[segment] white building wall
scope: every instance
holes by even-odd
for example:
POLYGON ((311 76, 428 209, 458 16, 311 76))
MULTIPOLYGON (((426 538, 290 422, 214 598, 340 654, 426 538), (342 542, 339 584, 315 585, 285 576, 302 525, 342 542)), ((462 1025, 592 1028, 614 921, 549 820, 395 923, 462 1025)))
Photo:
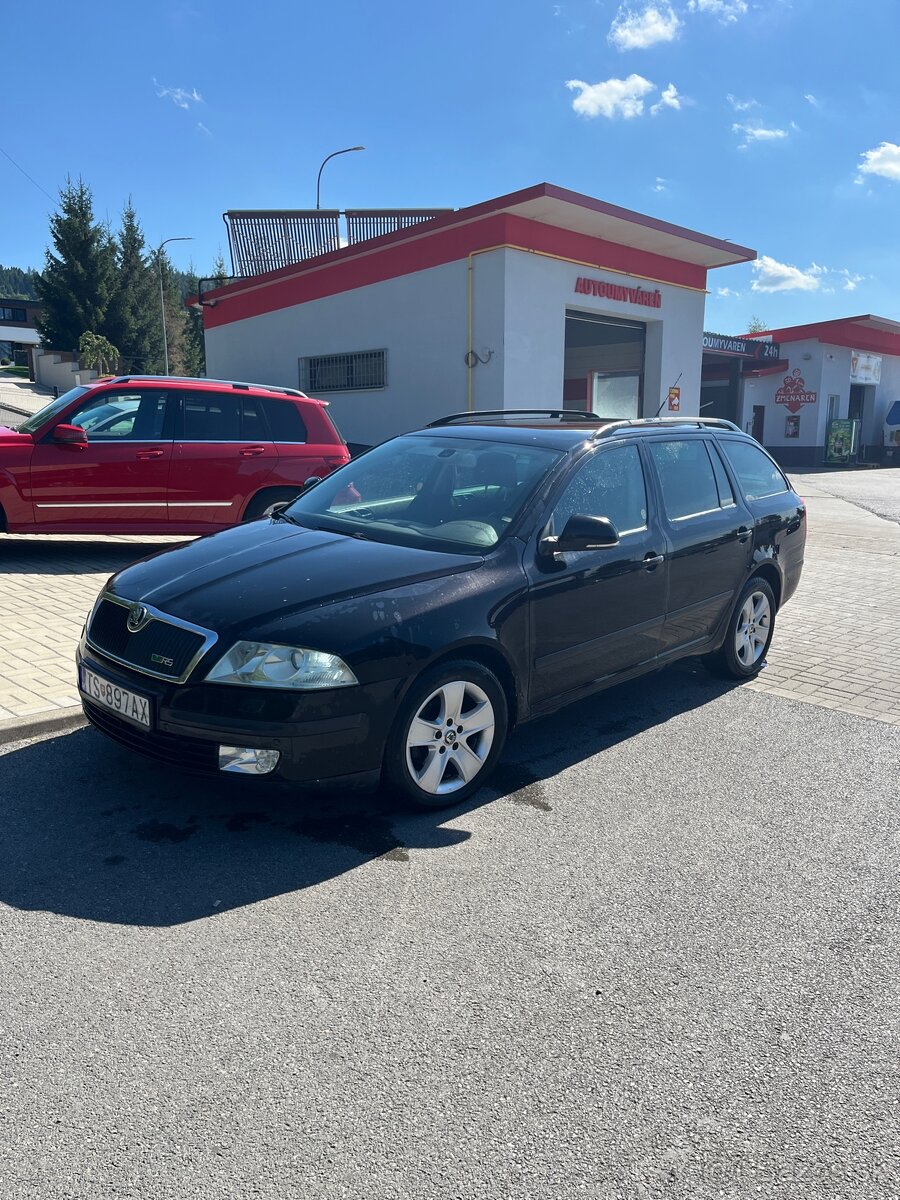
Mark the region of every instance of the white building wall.
MULTIPOLYGON (((449 413, 467 408, 467 265, 464 261, 451 263, 206 330, 207 373, 212 377, 231 378, 295 388, 299 386, 299 359, 305 356, 379 349, 386 349, 386 388, 367 391, 323 393, 346 440, 371 445, 449 413)), ((502 263, 482 263, 484 284, 491 306, 500 302, 499 313, 483 313, 479 334, 481 341, 497 341, 496 328, 502 332, 502 263)), ((494 373, 502 371, 502 335, 494 373)))
MULTIPOLYGON (((838 397, 833 416, 844 419, 848 416, 851 383, 851 348, 819 343, 814 338, 802 341, 782 344, 782 355, 788 362, 788 369, 775 375, 745 380, 743 387, 742 423, 745 430, 750 428, 754 405, 765 404, 764 444, 787 464, 821 462, 826 440, 830 396, 838 397), (776 391, 795 368, 799 368, 807 389, 817 393, 817 402, 800 409, 800 438, 785 438, 785 419, 790 410, 775 402, 776 391)), ((877 458, 882 444, 884 419, 890 403, 900 397, 900 357, 882 355, 881 384, 868 387, 860 438, 870 458, 877 458), (867 399, 874 390, 874 404, 867 399)))
POLYGON ((566 309, 578 310, 645 323, 646 331, 644 386, 644 415, 653 416, 680 374, 681 413, 699 414, 699 402, 705 293, 669 285, 657 284, 596 268, 589 268, 519 251, 507 251, 506 292, 506 361, 504 383, 505 407, 557 405, 562 401, 566 309), (603 279, 629 287, 661 291, 661 307, 657 309, 576 293, 575 286, 578 277, 603 279))
POLYGON ((500 248, 463 260, 206 330, 208 375, 298 388, 300 357, 386 348, 387 387, 377 390, 322 394, 349 442, 373 444, 452 412, 468 409, 470 381, 472 409, 555 406, 562 404, 566 309, 577 309, 646 324, 644 415, 653 416, 680 374, 681 413, 698 414, 705 293, 566 263, 536 254, 500 248), (575 293, 579 275, 661 292, 660 309, 575 293), (467 368, 470 281, 473 365, 467 368))

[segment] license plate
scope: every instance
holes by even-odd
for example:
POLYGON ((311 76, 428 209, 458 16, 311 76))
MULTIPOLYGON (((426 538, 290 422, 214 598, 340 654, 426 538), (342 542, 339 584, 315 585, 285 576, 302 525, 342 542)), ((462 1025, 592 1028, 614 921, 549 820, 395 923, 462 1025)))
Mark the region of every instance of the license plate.
POLYGON ((151 728, 150 699, 111 682, 82 665, 80 691, 88 700, 105 708, 128 720, 147 728, 151 728))

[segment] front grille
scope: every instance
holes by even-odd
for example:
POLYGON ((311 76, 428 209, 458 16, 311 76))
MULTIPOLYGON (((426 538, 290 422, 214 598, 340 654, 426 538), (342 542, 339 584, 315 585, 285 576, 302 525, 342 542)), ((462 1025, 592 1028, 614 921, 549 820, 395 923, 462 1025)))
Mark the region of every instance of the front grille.
POLYGON ((164 614, 154 614, 140 630, 131 633, 127 627, 129 608, 103 597, 95 610, 87 632, 89 642, 99 651, 122 663, 159 678, 181 681, 186 677, 193 662, 212 641, 214 637, 169 621, 164 614))
POLYGON ((115 741, 131 750, 191 773, 218 774, 218 754, 217 743, 142 729, 93 704, 83 700, 84 712, 91 724, 115 741))

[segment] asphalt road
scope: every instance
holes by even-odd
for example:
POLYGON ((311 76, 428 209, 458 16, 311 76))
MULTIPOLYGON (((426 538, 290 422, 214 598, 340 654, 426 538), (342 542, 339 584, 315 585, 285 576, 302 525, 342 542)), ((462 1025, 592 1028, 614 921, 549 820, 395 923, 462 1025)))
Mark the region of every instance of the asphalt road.
POLYGON ((888 520, 900 522, 900 467, 879 469, 828 470, 805 475, 792 474, 792 481, 803 495, 803 481, 808 480, 816 489, 854 504, 888 520))
POLYGON ((278 1198, 561 1200, 648 1197, 884 1198, 898 1195, 898 858, 900 769, 895 728, 712 681, 701 671, 679 669, 619 689, 515 736, 497 784, 479 803, 438 816, 407 816, 362 799, 307 800, 187 780, 131 757, 89 730, 8 747, 0 759, 0 1190, 3 1200, 278 1198))

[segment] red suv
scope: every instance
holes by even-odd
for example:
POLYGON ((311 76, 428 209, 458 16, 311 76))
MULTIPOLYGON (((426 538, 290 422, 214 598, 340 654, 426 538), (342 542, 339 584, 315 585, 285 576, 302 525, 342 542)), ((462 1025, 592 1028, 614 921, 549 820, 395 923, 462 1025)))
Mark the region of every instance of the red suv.
POLYGON ((150 376, 127 376, 74 388, 13 429, 0 428, 0 529, 15 533, 207 533, 262 515, 272 504, 294 498, 309 477, 322 477, 350 460, 346 446, 327 413, 325 403, 289 389, 214 380, 150 376))

